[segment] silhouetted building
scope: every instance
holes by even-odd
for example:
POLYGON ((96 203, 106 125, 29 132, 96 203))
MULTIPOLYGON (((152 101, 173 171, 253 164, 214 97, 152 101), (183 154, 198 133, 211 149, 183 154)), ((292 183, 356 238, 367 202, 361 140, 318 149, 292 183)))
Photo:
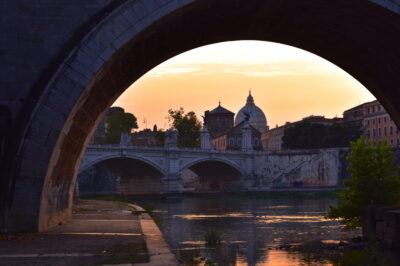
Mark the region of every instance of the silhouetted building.
POLYGON ((394 146, 400 146, 400 133, 399 129, 382 105, 376 100, 370 102, 364 103, 345 111, 343 114, 345 120, 352 122, 357 122, 361 123, 363 131, 363 135, 375 142, 382 141, 385 137, 388 143, 394 146))
POLYGON ((336 118, 326 118, 323 116, 316 116, 312 115, 307 117, 306 117, 301 120, 294 122, 286 122, 286 124, 282 126, 271 129, 263 133, 261 137, 262 145, 264 150, 277 151, 282 150, 282 143, 283 143, 282 139, 284 135, 285 129, 293 126, 299 123, 305 123, 303 122, 314 124, 319 124, 327 126, 330 126, 337 123, 342 123, 344 119, 335 117, 336 118))
POLYGON ((219 103, 218 107, 210 111, 205 111, 204 122, 207 127, 210 134, 211 139, 226 132, 231 129, 234 125, 234 113, 228 110, 221 106, 221 103, 219 103))
MULTIPOLYGON (((219 150, 240 150, 242 147, 242 127, 246 121, 242 121, 241 123, 234 127, 229 130, 225 133, 212 139, 212 144, 214 149, 219 150)), ((251 131, 251 139, 252 145, 254 150, 262 150, 261 139, 261 133, 254 127, 250 125, 251 131)))
POLYGON ((132 135, 132 143, 134 146, 149 147, 156 146, 156 142, 155 133, 156 133, 155 129, 157 129, 156 127, 152 129, 154 130, 149 129, 145 129, 141 131, 135 132, 132 135))
POLYGON ((246 105, 240 109, 235 118, 235 127, 244 121, 245 121, 246 117, 248 117, 248 121, 250 125, 257 129, 259 132, 263 133, 267 131, 268 129, 267 121, 266 117, 264 113, 260 108, 255 105, 253 96, 251 95, 251 91, 249 91, 249 94, 247 98, 246 105))

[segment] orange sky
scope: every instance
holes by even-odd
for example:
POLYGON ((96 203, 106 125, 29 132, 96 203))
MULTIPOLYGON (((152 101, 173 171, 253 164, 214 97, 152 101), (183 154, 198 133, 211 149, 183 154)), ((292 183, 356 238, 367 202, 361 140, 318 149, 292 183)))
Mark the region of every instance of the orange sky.
POLYGON ((329 62, 315 55, 300 49, 280 44, 256 41, 237 41, 214 44, 192 50, 177 56, 161 64, 147 73, 128 88, 113 105, 124 107, 126 111, 134 114, 138 119, 138 124, 140 129, 146 128, 144 120, 147 120, 147 127, 151 128, 155 123, 160 128, 168 128, 167 111, 171 108, 176 109, 182 106, 187 111, 195 111, 198 116, 203 115, 205 110, 210 110, 216 107, 221 99, 222 106, 236 113, 245 103, 250 87, 256 104, 260 107, 266 115, 269 127, 273 127, 277 124, 281 125, 287 121, 295 121, 310 115, 323 115, 327 117, 342 116, 343 111, 358 104, 376 99, 360 83, 345 72, 329 62))

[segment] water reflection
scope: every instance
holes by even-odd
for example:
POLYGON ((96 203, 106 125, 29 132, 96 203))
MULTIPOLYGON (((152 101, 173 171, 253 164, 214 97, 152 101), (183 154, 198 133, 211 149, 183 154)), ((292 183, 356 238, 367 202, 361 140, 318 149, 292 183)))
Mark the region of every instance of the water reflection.
POLYGON ((337 222, 324 219, 329 206, 335 204, 335 200, 332 196, 316 199, 290 197, 262 198, 241 197, 230 195, 225 196, 191 197, 186 197, 158 200, 140 200, 138 204, 146 204, 152 206, 161 222, 160 228, 182 265, 205 265, 206 261, 224 265, 332 265, 327 259, 320 256, 312 256, 282 247, 289 244, 291 247, 312 241, 331 240, 338 240, 356 236, 360 232, 346 230, 337 222), (205 234, 211 230, 217 232, 221 238, 221 244, 214 248, 210 248, 205 245, 205 234))

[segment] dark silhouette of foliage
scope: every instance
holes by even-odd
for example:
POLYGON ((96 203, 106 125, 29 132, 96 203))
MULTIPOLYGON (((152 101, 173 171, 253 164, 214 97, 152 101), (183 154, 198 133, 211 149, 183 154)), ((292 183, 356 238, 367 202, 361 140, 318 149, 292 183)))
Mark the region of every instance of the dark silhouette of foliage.
POLYGON ((111 107, 107 114, 106 123, 106 130, 104 138, 101 142, 107 144, 115 144, 119 143, 121 134, 123 133, 127 134, 131 134, 132 129, 138 128, 137 122, 137 118, 133 114, 125 112, 123 108, 119 107, 111 107))
POLYGON ((340 147, 348 147, 350 142, 358 139, 362 133, 360 124, 345 124, 337 123, 332 125, 328 125, 306 122, 299 122, 293 126, 285 129, 283 138, 282 139, 282 149, 316 149, 340 147))
POLYGON ((361 227, 362 223, 362 216, 363 208, 368 205, 398 205, 400 202, 400 178, 398 174, 399 166, 394 166, 395 157, 386 141, 374 144, 371 140, 366 140, 364 136, 354 142, 351 142, 351 152, 347 159, 349 163, 348 169, 351 175, 351 179, 344 180, 347 189, 338 193, 339 204, 335 207, 331 206, 329 211, 327 217, 333 219, 340 219, 347 227, 352 228, 361 227))
POLYGON ((192 148, 200 146, 200 134, 202 125, 200 121, 197 117, 195 113, 192 111, 185 114, 184 110, 181 106, 180 109, 174 110, 168 110, 169 117, 168 118, 172 124, 172 128, 178 132, 178 136, 177 143, 178 147, 188 147, 192 148))
POLYGON ((164 146, 165 142, 165 131, 161 129, 156 131, 155 131, 154 135, 156 143, 156 146, 164 146))

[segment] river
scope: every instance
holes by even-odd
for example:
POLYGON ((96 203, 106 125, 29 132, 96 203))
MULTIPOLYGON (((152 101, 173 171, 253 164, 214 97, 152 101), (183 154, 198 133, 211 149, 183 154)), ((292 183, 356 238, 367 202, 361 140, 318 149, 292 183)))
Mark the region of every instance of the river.
POLYGON ((243 194, 230 194, 188 195, 167 197, 160 199, 130 199, 143 206, 150 206, 158 220, 160 228, 173 251, 182 265, 328 265, 333 265, 332 257, 341 256, 340 252, 335 248, 334 252, 328 249, 318 250, 323 241, 325 247, 337 240, 350 239, 359 235, 361 231, 344 229, 337 221, 328 220, 324 218, 330 206, 336 204, 336 199, 328 193, 271 192, 267 193, 243 194), (210 246, 205 243, 210 237, 219 240, 219 244, 210 246))

